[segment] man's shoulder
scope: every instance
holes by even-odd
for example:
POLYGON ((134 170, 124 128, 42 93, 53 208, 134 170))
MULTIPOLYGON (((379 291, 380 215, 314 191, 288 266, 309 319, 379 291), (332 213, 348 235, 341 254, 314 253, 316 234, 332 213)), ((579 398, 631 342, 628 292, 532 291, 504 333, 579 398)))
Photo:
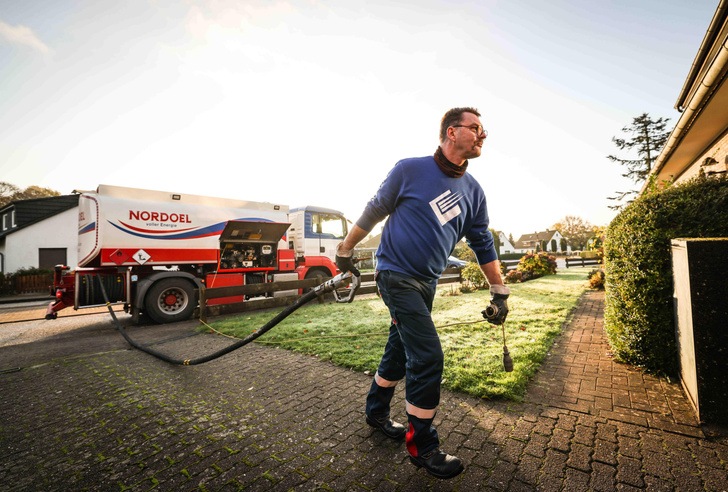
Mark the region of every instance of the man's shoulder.
POLYGON ((406 167, 421 165, 425 163, 434 163, 434 156, 425 156, 423 157, 418 157, 406 158, 398 161, 397 166, 401 166, 406 167))

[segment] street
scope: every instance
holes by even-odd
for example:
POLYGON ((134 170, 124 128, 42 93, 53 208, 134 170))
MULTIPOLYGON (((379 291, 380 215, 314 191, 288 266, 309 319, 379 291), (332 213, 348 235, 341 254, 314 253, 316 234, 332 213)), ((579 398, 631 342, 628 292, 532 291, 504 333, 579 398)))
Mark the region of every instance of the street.
MULTIPOLYGON (((129 345, 115 328, 108 310, 104 307, 75 311, 68 309, 60 312, 56 320, 44 320, 47 301, 0 305, 0 371, 23 368, 45 363, 55 359, 113 351, 130 349, 129 345)), ((199 324, 197 319, 165 325, 152 324, 140 326, 131 325, 131 316, 123 312, 120 306, 115 306, 115 314, 131 338, 142 343, 152 343, 192 333, 199 324)))

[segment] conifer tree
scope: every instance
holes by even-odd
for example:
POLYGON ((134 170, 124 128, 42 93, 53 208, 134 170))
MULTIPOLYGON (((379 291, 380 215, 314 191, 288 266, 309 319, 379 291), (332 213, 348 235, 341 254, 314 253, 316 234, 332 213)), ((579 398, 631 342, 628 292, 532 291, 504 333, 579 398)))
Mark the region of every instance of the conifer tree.
MULTIPOLYGON (((623 128, 622 132, 631 135, 627 140, 613 136, 612 140, 619 149, 631 152, 636 152, 636 159, 627 159, 612 155, 606 157, 612 161, 624 166, 628 169, 622 176, 629 178, 641 186, 648 176, 655 160, 659 155, 666 142, 670 132, 665 128, 670 118, 660 118, 653 120, 647 112, 635 118, 630 125, 623 128)), ((638 189, 621 192, 615 192, 616 196, 608 197, 609 200, 620 201, 638 194, 638 189)), ((612 209, 620 209, 625 203, 620 203, 608 206, 612 209)), ((633 200, 629 199, 626 204, 633 200)))

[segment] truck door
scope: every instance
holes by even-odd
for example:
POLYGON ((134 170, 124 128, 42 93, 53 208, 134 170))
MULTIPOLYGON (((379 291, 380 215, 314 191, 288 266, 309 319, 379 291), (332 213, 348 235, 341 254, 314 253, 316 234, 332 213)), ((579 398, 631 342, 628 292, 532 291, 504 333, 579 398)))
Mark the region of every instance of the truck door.
POLYGON ((319 212, 308 212, 310 220, 305 221, 311 225, 311 229, 306 231, 306 256, 325 256, 334 262, 336 245, 343 240, 347 233, 347 226, 345 218, 338 214, 319 212))

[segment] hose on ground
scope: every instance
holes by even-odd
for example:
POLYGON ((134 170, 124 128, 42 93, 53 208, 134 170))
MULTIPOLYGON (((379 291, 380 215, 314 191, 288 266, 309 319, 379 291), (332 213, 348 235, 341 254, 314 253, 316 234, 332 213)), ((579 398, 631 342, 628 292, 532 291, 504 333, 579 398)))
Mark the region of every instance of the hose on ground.
MULTIPOLYGON (((104 285, 100 282, 101 291, 112 318, 114 325, 128 343, 133 347, 168 363, 180 365, 198 365, 221 357, 250 343, 274 327, 299 308, 315 298, 328 292, 334 292, 344 284, 353 279, 350 273, 336 275, 337 276, 321 284, 299 298, 296 302, 289 306, 262 327, 246 337, 212 354, 194 359, 178 359, 138 343, 130 338, 117 318, 111 306, 104 285)), ((352 285, 352 299, 356 286, 352 285)))

